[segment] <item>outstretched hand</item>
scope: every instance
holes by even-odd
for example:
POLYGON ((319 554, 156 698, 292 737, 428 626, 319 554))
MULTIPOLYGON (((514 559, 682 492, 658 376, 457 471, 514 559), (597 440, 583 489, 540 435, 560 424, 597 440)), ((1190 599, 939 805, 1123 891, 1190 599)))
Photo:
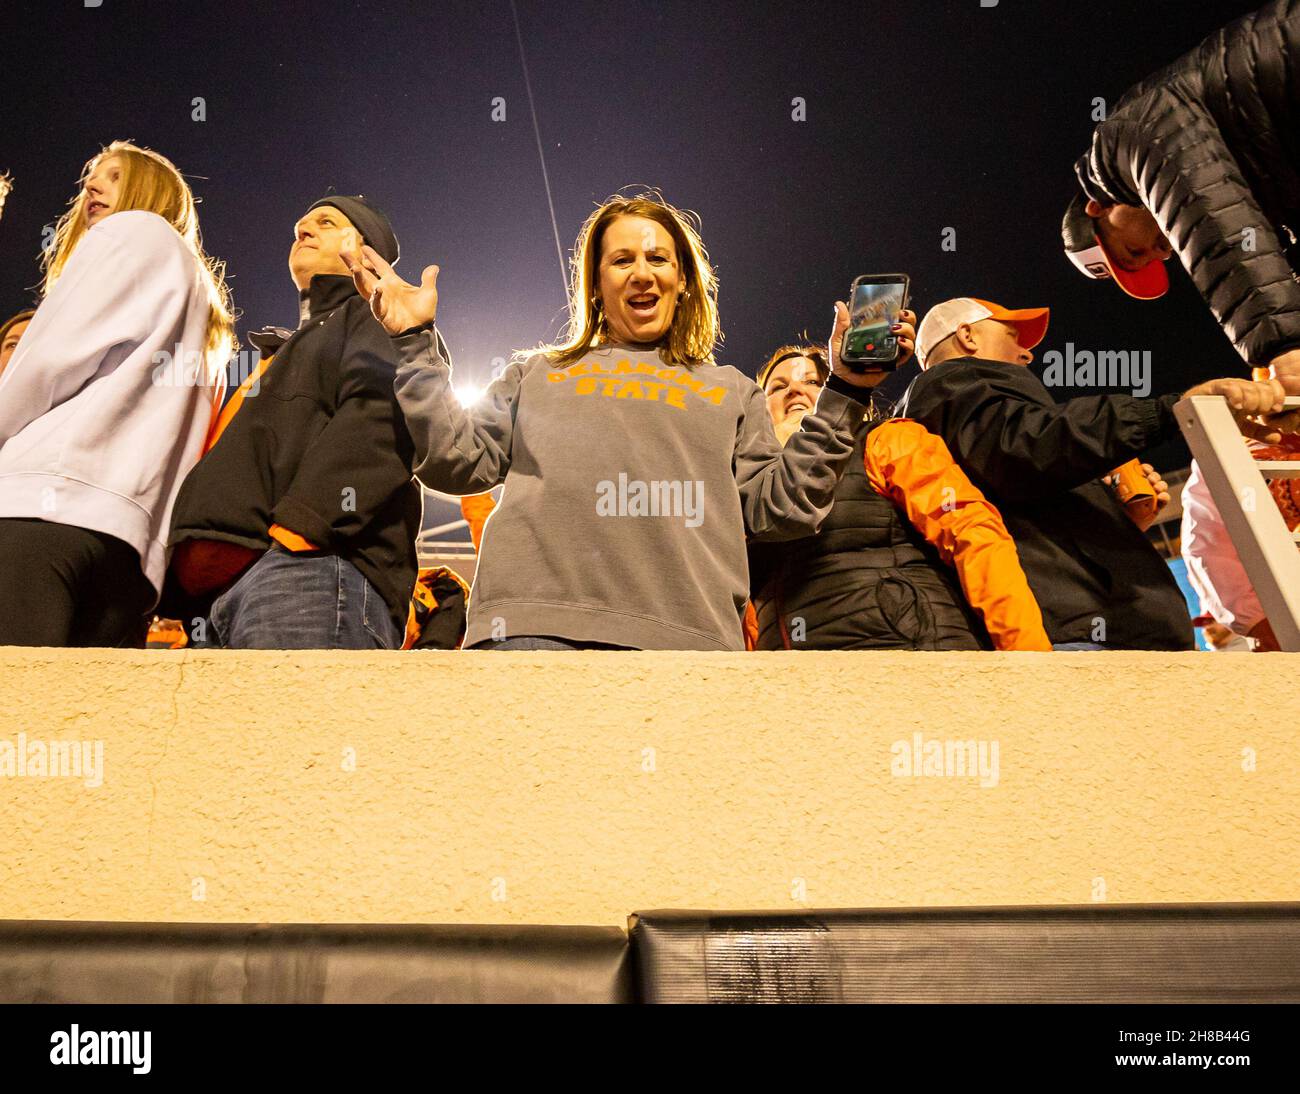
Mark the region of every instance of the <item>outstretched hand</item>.
POLYGON ((360 253, 342 253, 341 257, 352 276, 358 293, 369 301, 373 315, 391 336, 433 322, 436 317, 438 295, 436 285, 440 267, 432 264, 423 270, 419 286, 412 285, 397 275, 390 264, 369 245, 362 247, 360 253))
POLYGON ((1282 434, 1296 429, 1295 412, 1283 413, 1285 393, 1282 383, 1275 379, 1260 381, 1232 378, 1222 378, 1200 384, 1184 393, 1189 397, 1207 395, 1224 397, 1242 433, 1246 436, 1271 444, 1279 442, 1282 434))

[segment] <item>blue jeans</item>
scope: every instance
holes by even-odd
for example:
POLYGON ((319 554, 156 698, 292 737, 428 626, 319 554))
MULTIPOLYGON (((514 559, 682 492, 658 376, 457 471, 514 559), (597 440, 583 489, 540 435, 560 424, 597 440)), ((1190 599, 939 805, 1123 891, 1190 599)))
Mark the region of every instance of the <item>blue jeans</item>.
POLYGON ((403 642, 385 601, 352 563, 331 554, 293 554, 276 545, 266 552, 233 586, 215 600, 209 616, 216 646, 238 649, 395 649, 403 642))
POLYGON ((586 649, 605 650, 624 650, 628 648, 601 643, 580 643, 550 636, 519 636, 498 640, 487 639, 468 648, 471 650, 526 651, 555 650, 582 650, 586 649))
POLYGON ((1109 648, 1099 643, 1084 641, 1073 641, 1075 642, 1054 643, 1052 647, 1054 651, 1103 651, 1109 648))

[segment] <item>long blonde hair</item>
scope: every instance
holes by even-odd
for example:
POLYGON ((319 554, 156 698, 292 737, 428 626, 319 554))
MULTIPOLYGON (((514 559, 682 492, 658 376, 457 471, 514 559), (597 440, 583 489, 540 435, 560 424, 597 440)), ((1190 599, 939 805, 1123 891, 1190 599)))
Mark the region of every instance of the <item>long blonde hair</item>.
POLYGON ((645 217, 663 226, 673 238, 687 294, 676 306, 671 326, 659 349, 662 357, 671 365, 688 367, 713 362, 713 348, 722 341, 717 302, 718 281, 699 234, 699 221, 695 214, 676 209, 654 189, 628 197, 616 194, 605 200, 587 219, 579 234, 570 259, 569 321, 560 340, 529 352, 543 354, 552 362, 565 367, 608 339, 604 312, 595 297, 599 287, 599 262, 604 233, 613 220, 626 216, 645 217))
POLYGON ((204 347, 207 371, 212 377, 222 370, 236 346, 232 301, 224 279, 224 264, 204 254, 193 193, 177 168, 162 155, 125 141, 114 141, 86 163, 80 179, 82 185, 57 223, 50 247, 45 250, 42 261, 45 271, 41 296, 48 295, 86 232, 85 207, 87 200, 85 183, 105 157, 118 157, 123 168, 115 212, 136 210, 152 212, 166 220, 188 245, 202 267, 209 299, 209 316, 204 347))

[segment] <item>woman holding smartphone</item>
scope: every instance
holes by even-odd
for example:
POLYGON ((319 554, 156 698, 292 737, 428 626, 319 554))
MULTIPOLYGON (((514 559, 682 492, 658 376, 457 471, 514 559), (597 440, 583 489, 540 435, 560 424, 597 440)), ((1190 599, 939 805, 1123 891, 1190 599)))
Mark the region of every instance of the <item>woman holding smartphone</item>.
POLYGON ((147 612, 157 600, 165 570, 165 544, 173 501, 185 475, 198 457, 224 387, 224 367, 234 344, 230 303, 220 267, 202 252, 194 197, 176 167, 155 152, 117 141, 85 164, 80 189, 59 223, 47 259, 42 301, 0 382, 0 645, 143 646, 147 612))
MULTIPOLYGON (((692 220, 653 194, 609 198, 588 218, 576 242, 567 337, 514 360, 475 406, 463 409, 452 392, 449 366, 438 354, 435 333, 437 267, 427 267, 419 287, 406 284, 368 247, 350 261, 358 287, 395 340, 402 362, 395 385, 417 450, 416 476, 432 488, 459 495, 478 494, 504 483, 503 500, 488 522, 471 598, 466 647, 509 649, 593 648, 743 650, 742 615, 748 594, 746 538, 794 538, 814 532, 828 511, 865 408, 857 398, 862 379, 837 364, 817 407, 784 449, 777 442, 758 386, 736 369, 715 364, 712 352, 720 337, 714 273, 692 220)), ((849 318, 839 307, 836 340, 849 318)))

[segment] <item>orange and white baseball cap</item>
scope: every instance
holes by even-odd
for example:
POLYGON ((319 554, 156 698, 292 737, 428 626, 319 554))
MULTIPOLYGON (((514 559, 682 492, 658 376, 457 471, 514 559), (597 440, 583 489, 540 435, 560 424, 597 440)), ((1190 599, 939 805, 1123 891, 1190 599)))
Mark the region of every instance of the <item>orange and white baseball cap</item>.
POLYGON ((1096 230, 1096 221, 1086 213, 1087 198, 1077 193, 1068 207, 1062 223, 1062 235, 1067 256, 1080 271, 1092 279, 1113 279, 1126 294, 1139 300, 1148 300, 1160 298, 1168 291, 1169 282, 1168 274, 1163 261, 1154 260, 1136 272, 1121 267, 1105 246, 1096 230))
POLYGON ((989 301, 976 298, 963 297, 951 299, 933 307, 927 312, 918 329, 916 343, 917 356, 923 367, 927 367, 928 355, 937 345, 955 333, 960 326, 991 319, 1012 324, 1016 327, 1018 344, 1027 349, 1032 349, 1042 341, 1047 331, 1050 313, 1049 308, 1007 309, 989 301))

